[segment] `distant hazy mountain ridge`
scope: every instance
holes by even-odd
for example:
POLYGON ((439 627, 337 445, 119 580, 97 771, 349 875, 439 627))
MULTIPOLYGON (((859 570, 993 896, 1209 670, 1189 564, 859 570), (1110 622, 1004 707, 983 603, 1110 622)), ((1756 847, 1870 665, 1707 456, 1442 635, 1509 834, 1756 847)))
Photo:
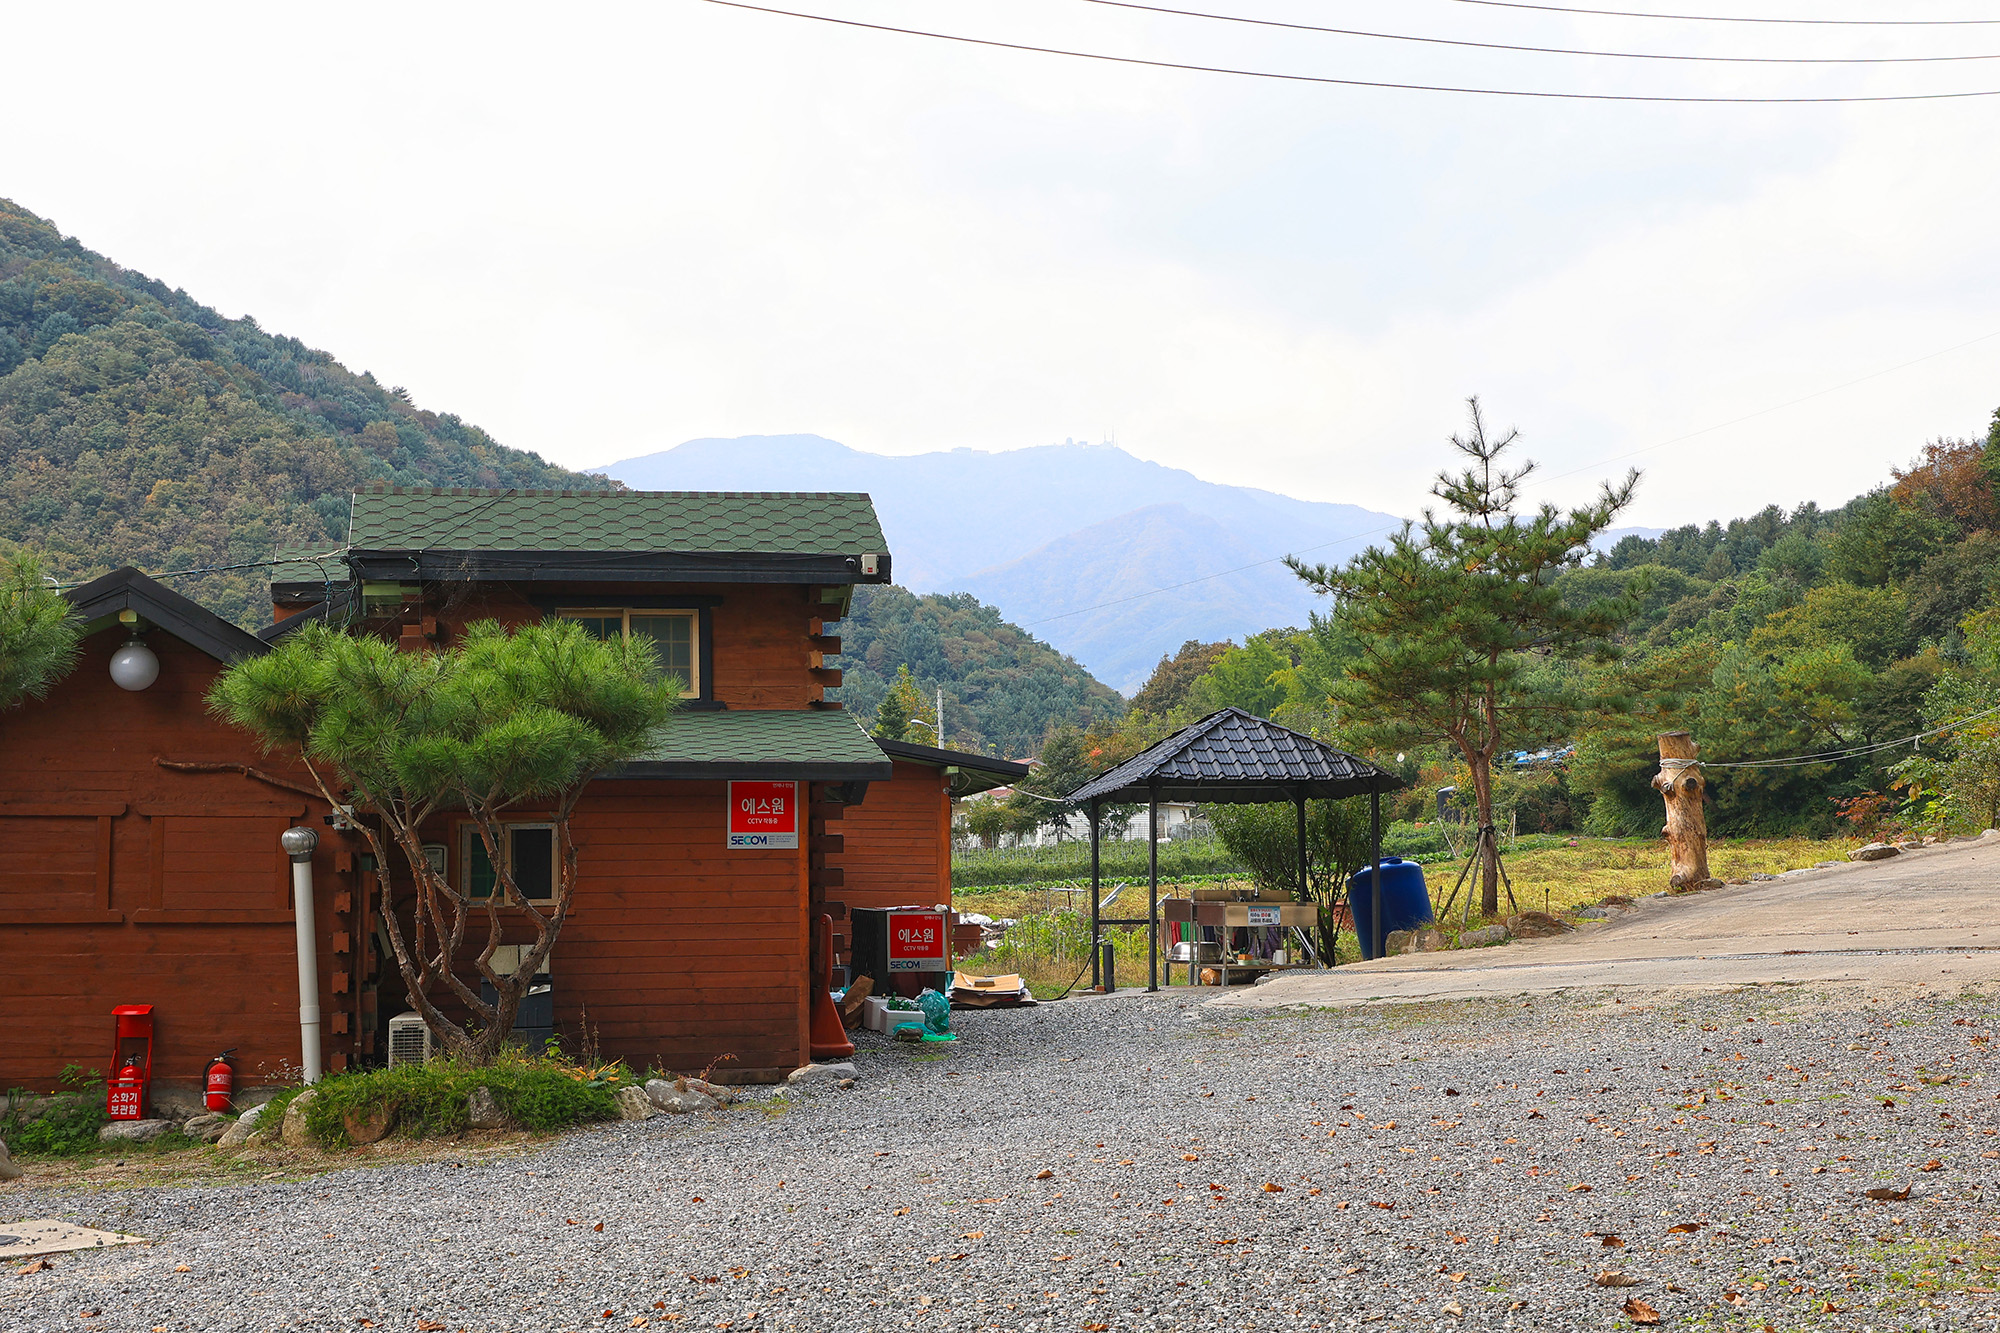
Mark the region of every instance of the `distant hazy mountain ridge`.
POLYGON ((1065 444, 994 453, 962 449, 903 457, 869 454, 811 434, 694 440, 670 450, 606 465, 601 471, 638 489, 863 490, 872 495, 888 536, 897 583, 917 593, 969 591, 1126 694, 1139 687, 1156 662, 1189 638, 1239 638, 1276 625, 1302 624, 1316 600, 1275 558, 1301 550, 1335 560, 1360 547, 1355 538, 1394 528, 1400 520, 1355 506, 1298 500, 1267 491, 1216 484, 1103 445, 1065 444))

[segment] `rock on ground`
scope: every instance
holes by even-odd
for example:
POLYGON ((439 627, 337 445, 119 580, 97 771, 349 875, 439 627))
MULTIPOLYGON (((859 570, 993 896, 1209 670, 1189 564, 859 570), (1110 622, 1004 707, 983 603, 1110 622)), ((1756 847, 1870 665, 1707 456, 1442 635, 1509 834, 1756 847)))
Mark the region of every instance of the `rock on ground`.
POLYGON ((617 1106, 620 1120, 641 1121, 649 1118, 657 1113, 646 1092, 638 1087, 625 1086, 617 1089, 614 1094, 614 1100, 617 1106))
POLYGON ((1463 948, 1478 947, 1505 942, 1510 936, 1506 925, 1498 923, 1463 933, 1458 937, 1458 947, 1463 948))
MULTIPOLYGON (((789 1084, 811 1084, 833 1082, 857 1076, 857 1067, 852 1061, 808 1064, 792 1071, 786 1078, 789 1084)), ((922 1015, 917 1013, 916 1017, 920 1022, 922 1015)))
POLYGON ((1855 849, 1849 852, 1848 856, 1851 861, 1864 862, 1886 859, 1900 854, 1900 849, 1895 845, 1879 842, 1874 842, 1855 849))
POLYGON ((343 1127, 350 1142, 356 1145, 366 1145, 380 1141, 395 1124, 398 1107, 393 1103, 384 1103, 365 1111, 350 1111, 343 1114, 342 1119, 343 1127))
POLYGON ((473 1129, 492 1130, 508 1128, 511 1119, 500 1106, 491 1089, 483 1086, 473 1090, 469 1095, 467 1107, 469 1124, 473 1129))
POLYGON ((20 1168, 12 1163, 5 1142, 0 1140, 0 1180, 8 1180, 20 1178, 23 1174, 20 1168))
POLYGON ((226 1115, 211 1112, 189 1118, 182 1126, 182 1131, 187 1137, 214 1144, 221 1139, 232 1123, 226 1115))
POLYGON ((247 1109, 228 1127, 217 1141, 219 1146, 227 1148, 243 1145, 256 1130, 268 1103, 260 1103, 247 1109))
POLYGON ((113 1120, 101 1127, 97 1134, 101 1142, 149 1142, 179 1127, 177 1122, 164 1119, 143 1119, 139 1120, 113 1120))
POLYGON ((287 1148, 303 1149, 315 1146, 306 1122, 306 1111, 318 1095, 315 1089, 307 1088, 292 1100, 285 1109, 279 1131, 281 1140, 287 1148))
POLYGON ((1575 928, 1551 915, 1536 911, 1527 911, 1506 918, 1505 924, 1512 935, 1518 938, 1539 938, 1557 936, 1574 932, 1575 928))
POLYGON ((673 1080, 657 1079, 649 1080, 644 1086, 644 1094, 654 1107, 670 1114, 681 1115, 716 1109, 718 1101, 693 1085, 695 1081, 682 1078, 673 1080))

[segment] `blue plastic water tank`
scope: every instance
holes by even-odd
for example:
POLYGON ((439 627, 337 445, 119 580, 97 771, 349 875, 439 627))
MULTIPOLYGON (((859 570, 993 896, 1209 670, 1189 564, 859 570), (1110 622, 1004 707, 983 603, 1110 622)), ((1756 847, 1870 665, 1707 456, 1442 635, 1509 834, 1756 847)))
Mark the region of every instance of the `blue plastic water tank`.
MULTIPOLYGON (((1381 891, 1384 924, 1383 935, 1398 930, 1411 930, 1434 921, 1431 903, 1421 865, 1386 855, 1381 862, 1381 891)), ((1371 885, 1371 867, 1364 867, 1348 879, 1348 901, 1364 958, 1374 959, 1373 892, 1371 885)))

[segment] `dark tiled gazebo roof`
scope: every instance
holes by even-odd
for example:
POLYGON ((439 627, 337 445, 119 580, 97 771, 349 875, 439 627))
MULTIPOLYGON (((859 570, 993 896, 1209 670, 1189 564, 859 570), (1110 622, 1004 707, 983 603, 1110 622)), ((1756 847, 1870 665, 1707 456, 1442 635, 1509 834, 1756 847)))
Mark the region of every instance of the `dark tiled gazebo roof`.
POLYGON ((1067 798, 1076 803, 1160 800, 1222 804, 1294 801, 1303 798, 1328 799, 1399 790, 1405 785, 1401 779, 1337 748, 1231 706, 1208 716, 1079 787, 1067 798))

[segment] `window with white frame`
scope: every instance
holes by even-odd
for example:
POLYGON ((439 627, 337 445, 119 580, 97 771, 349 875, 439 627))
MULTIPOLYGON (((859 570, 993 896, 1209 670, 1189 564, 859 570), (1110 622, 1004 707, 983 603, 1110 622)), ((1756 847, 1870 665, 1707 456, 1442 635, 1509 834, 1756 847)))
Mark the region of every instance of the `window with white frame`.
MULTIPOLYGON (((511 823, 500 825, 502 852, 520 894, 531 903, 553 901, 557 882, 555 826, 547 823, 511 823)), ((474 900, 503 896, 498 875, 478 826, 468 821, 460 827, 460 859, 461 891, 474 900)))
POLYGON ((565 608, 556 613, 563 619, 579 622, 595 637, 603 640, 621 636, 649 644, 663 674, 678 681, 685 695, 699 696, 703 688, 699 676, 699 654, 697 650, 698 614, 692 610, 658 610, 631 608, 565 608))

